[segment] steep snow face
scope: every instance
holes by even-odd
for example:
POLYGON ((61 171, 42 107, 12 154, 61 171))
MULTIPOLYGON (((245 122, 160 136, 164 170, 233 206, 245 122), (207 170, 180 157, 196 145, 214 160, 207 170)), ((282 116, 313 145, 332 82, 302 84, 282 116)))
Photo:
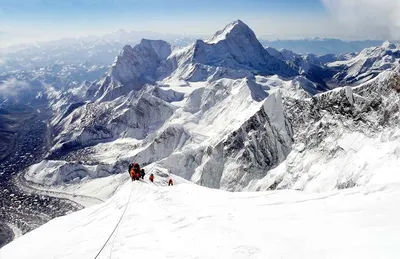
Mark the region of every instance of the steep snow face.
POLYGON ((242 124, 240 128, 229 134, 227 138, 215 145, 208 148, 203 158, 201 166, 197 169, 195 174, 192 179, 205 186, 230 190, 240 190, 244 187, 252 180, 266 174, 267 171, 284 161, 291 149, 292 139, 292 133, 290 127, 283 114, 282 98, 279 92, 270 95, 256 113, 242 124))
POLYGON ((336 74, 333 78, 332 84, 339 84, 346 85, 344 84, 356 85, 367 81, 375 77, 383 71, 392 70, 399 65, 400 57, 400 44, 395 44, 388 42, 384 42, 381 46, 365 49, 356 56, 348 60, 335 62, 328 64, 331 69, 336 70, 336 74))
POLYGON ((304 258, 314 259, 327 258, 364 258, 368 259, 384 257, 390 259, 398 258, 400 253, 400 211, 398 207, 400 200, 400 184, 384 185, 320 194, 290 191, 251 193, 231 193, 208 189, 193 185, 176 183, 175 187, 167 187, 139 182, 127 182, 114 197, 101 204, 51 221, 47 224, 21 237, 0 250, 0 258, 26 259, 31 258, 49 259, 54 258, 94 258, 100 252, 97 258, 146 258, 271 258, 275 259, 304 258))
POLYGON ((147 83, 154 83, 158 77, 157 70, 161 63, 163 61, 171 54, 172 48, 166 41, 142 40, 141 43, 133 48, 128 45, 124 47, 122 52, 117 58, 106 78, 97 85, 99 88, 95 94, 94 99, 101 101, 108 101, 127 94, 133 90, 138 91, 147 83))

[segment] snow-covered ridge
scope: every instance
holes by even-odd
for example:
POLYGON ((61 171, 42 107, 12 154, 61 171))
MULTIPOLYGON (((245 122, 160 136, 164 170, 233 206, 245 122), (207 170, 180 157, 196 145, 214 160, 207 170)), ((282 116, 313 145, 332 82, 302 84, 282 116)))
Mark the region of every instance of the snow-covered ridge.
POLYGON ((229 37, 234 37, 235 35, 242 34, 252 34, 248 36, 252 37, 255 36, 254 32, 244 23, 240 20, 237 20, 227 25, 224 29, 217 32, 216 32, 214 36, 207 40, 205 40, 205 42, 211 44, 215 44, 221 41, 225 40, 229 37))
POLYGON ((20 259, 35 258, 81 258, 112 258, 132 258, 132 254, 141 258, 190 258, 194 257, 207 258, 257 258, 345 258, 399 258, 399 214, 398 206, 400 194, 400 185, 396 184, 318 194, 289 191, 250 193, 231 193, 208 189, 192 185, 182 184, 172 187, 166 187, 140 182, 127 182, 117 194, 104 203, 54 220, 43 226, 21 237, 0 250, 0 257, 20 259))

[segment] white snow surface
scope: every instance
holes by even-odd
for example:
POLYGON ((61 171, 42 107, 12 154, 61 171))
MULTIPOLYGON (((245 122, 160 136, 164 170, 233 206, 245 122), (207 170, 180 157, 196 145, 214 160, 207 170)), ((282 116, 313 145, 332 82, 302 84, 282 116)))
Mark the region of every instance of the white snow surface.
POLYGON ((397 206, 400 201, 400 184, 380 185, 319 194, 291 191, 283 191, 252 193, 232 193, 210 189, 188 184, 178 184, 173 187, 166 187, 140 182, 127 182, 115 196, 101 204, 51 221, 47 224, 21 237, 0 250, 0 258, 24 259, 29 258, 60 258, 77 259, 94 258, 109 237, 122 215, 122 219, 116 230, 97 258, 284 258, 365 258, 400 258, 400 211, 397 206))

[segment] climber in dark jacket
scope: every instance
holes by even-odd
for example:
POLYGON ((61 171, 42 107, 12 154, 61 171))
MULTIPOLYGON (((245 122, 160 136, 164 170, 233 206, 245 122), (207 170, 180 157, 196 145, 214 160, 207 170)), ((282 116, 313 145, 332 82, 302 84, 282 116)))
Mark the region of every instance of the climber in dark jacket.
POLYGON ((140 175, 143 180, 145 175, 145 170, 143 169, 141 169, 141 175, 140 175))

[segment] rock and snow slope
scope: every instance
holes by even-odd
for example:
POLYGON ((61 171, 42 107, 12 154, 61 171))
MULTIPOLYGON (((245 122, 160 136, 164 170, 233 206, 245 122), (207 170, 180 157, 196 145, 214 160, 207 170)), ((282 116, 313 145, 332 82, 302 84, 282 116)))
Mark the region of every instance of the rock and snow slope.
POLYGON ((247 190, 284 189, 288 188, 312 191, 325 191, 375 184, 389 183, 399 181, 398 170, 400 166, 400 95, 398 89, 400 85, 400 74, 393 72, 385 72, 369 83, 353 88, 341 88, 309 98, 286 96, 285 101, 285 113, 294 133, 294 143, 293 148, 284 163, 272 170, 260 181, 255 180, 246 188, 247 190))
POLYGON ((138 182, 127 182, 116 195, 104 203, 54 220, 36 230, 23 236, 0 250, 0 258, 11 258, 15 259, 40 258, 90 259, 96 256, 104 244, 106 245, 97 258, 272 258, 342 258, 380 258, 392 259, 400 257, 400 211, 397 206, 400 201, 400 185, 396 184, 355 189, 319 194, 290 191, 251 193, 232 193, 203 188, 195 185, 181 184, 171 187, 164 187, 138 182), (111 235, 122 215, 122 219, 115 232, 111 235))
POLYGON ((283 81, 277 78, 256 77, 255 79, 231 80, 221 80, 197 89, 190 93, 182 106, 176 110, 160 129, 151 134, 143 140, 129 139, 100 144, 71 153, 73 158, 87 161, 77 167, 75 161, 63 162, 64 176, 50 163, 45 163, 46 171, 32 169, 27 173, 30 180, 50 186, 95 178, 125 172, 129 161, 137 161, 142 164, 156 164, 172 173, 208 187, 237 191, 244 190, 291 189, 325 191, 375 183, 373 175, 381 175, 380 169, 385 160, 394 175, 398 166, 398 149, 400 98, 396 89, 398 74, 388 71, 371 82, 353 89, 342 88, 312 97, 300 87, 303 81, 283 81), (58 175, 57 181, 52 181, 54 175, 58 175))

